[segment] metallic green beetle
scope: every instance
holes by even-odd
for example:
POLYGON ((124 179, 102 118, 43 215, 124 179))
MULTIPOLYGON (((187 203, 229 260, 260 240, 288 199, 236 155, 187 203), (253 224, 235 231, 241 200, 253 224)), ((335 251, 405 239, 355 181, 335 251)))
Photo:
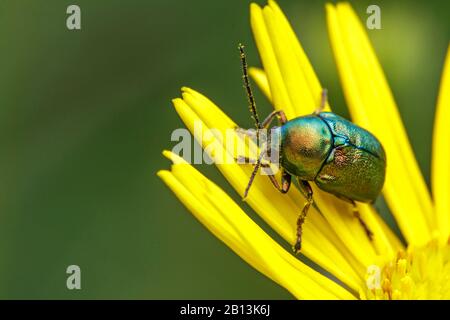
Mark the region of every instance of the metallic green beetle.
POLYGON ((365 230, 369 238, 372 239, 372 233, 360 216, 354 201, 365 202, 373 202, 380 193, 384 183, 386 166, 386 157, 383 147, 376 137, 366 130, 331 112, 322 112, 326 102, 326 89, 322 93, 322 100, 320 108, 310 115, 298 117, 288 121, 283 111, 273 111, 260 125, 255 103, 248 79, 245 55, 242 46, 239 46, 244 76, 244 84, 247 91, 251 111, 255 120, 257 129, 268 129, 273 119, 277 118, 282 126, 272 128, 272 140, 256 161, 244 158, 247 161, 255 163, 255 167, 244 194, 245 199, 259 167, 267 165, 262 162, 264 155, 274 142, 280 144, 275 146, 279 148, 279 162, 281 169, 281 187, 273 175, 268 176, 273 184, 280 192, 285 193, 289 190, 292 175, 298 178, 300 190, 306 196, 307 202, 297 220, 297 238, 293 251, 298 252, 301 248, 302 227, 308 211, 313 201, 313 193, 308 181, 314 181, 319 188, 353 204, 354 214, 365 230))

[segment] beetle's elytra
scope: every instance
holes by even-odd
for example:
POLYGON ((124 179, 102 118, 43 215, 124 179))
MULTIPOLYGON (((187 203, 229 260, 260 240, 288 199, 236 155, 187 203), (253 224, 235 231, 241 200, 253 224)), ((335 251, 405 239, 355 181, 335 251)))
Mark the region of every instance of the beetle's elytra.
MULTIPOLYGON (((248 77, 246 60, 242 44, 239 45, 243 74, 244 84, 248 97, 250 108, 258 129, 267 129, 276 117, 279 121, 281 126, 272 128, 272 132, 279 142, 279 150, 281 174, 281 186, 273 175, 268 175, 269 179, 280 192, 285 193, 289 190, 292 175, 297 177, 300 189, 306 197, 307 201, 300 214, 297 221, 297 233, 294 248, 296 253, 301 249, 302 227, 309 209, 313 202, 313 193, 308 181, 313 181, 322 190, 353 204, 354 215, 359 221, 371 240, 372 233, 359 214, 355 202, 373 202, 380 193, 384 183, 386 167, 386 157, 383 147, 376 137, 366 130, 331 112, 322 112, 326 102, 326 90, 323 90, 321 105, 313 114, 292 119, 288 121, 283 111, 279 110, 271 113, 264 121, 260 123, 248 77)), ((244 194, 245 199, 257 172, 262 163, 263 156, 268 150, 261 150, 261 154, 255 162, 255 167, 244 194)))

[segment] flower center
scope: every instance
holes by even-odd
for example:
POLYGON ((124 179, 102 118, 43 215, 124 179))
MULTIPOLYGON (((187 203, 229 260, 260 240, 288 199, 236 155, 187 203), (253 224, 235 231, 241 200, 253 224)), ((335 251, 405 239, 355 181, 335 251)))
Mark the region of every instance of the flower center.
POLYGON ((437 240, 433 240, 423 247, 410 247, 405 251, 398 252, 397 257, 386 264, 381 268, 375 265, 368 268, 367 275, 367 283, 366 298, 373 299, 450 299, 450 243, 440 244, 437 240))

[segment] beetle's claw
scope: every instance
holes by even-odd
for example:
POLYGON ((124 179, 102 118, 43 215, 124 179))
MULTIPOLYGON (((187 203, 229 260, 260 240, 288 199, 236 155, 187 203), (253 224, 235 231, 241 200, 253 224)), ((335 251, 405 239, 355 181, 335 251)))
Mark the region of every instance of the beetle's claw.
POLYGON ((300 253, 301 249, 301 242, 297 241, 295 245, 293 247, 294 254, 296 254, 296 255, 300 253))
POLYGON ((373 241, 374 235, 372 231, 368 228, 365 230, 368 237, 370 241, 373 241))

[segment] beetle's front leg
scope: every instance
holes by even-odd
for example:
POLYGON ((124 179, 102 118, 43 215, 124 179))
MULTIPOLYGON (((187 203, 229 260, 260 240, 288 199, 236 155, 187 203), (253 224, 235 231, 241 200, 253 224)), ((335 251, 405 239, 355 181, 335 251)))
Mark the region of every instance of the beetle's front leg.
POLYGON ((283 110, 276 110, 274 111, 273 111, 264 120, 261 125, 261 128, 263 128, 267 129, 275 117, 277 117, 282 125, 286 123, 287 122, 287 118, 283 110))
POLYGON ((246 136, 252 138, 256 137, 256 130, 254 129, 246 129, 239 127, 235 127, 234 129, 237 134, 240 135, 246 136))
POLYGON ((281 171, 281 188, 280 186, 274 175, 268 175, 269 178, 273 185, 282 193, 287 193, 290 187, 291 183, 291 175, 286 171, 282 168, 281 171))
POLYGON ((299 180, 299 186, 302 192, 306 197, 307 202, 305 204, 297 220, 297 227, 296 242, 293 248, 295 254, 296 253, 297 254, 301 249, 302 237, 302 233, 303 225, 305 221, 309 209, 313 202, 313 192, 311 187, 308 182, 303 180, 299 180))
MULTIPOLYGON (((290 187, 291 183, 291 176, 287 171, 282 168, 281 169, 281 187, 280 185, 277 180, 276 181, 275 175, 267 175, 272 183, 276 189, 282 193, 287 193, 290 187)), ((234 159, 239 163, 248 164, 256 164, 257 160, 256 159, 252 159, 248 157, 241 156, 234 159)), ((270 163, 262 163, 259 165, 263 168, 270 168, 270 163)))

